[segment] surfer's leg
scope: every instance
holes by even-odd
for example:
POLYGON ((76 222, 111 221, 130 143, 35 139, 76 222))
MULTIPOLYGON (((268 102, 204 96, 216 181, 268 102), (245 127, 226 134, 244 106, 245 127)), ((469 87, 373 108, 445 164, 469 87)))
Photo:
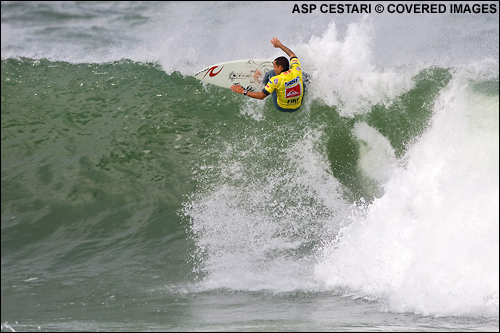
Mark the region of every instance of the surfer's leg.
POLYGON ((273 70, 271 70, 267 72, 266 73, 262 81, 262 84, 265 85, 266 85, 270 78, 274 76, 275 76, 275 71, 273 70))
POLYGON ((276 108, 277 109, 280 111, 282 111, 282 108, 278 105, 277 100, 277 95, 276 91, 273 91, 271 95, 272 95, 273 101, 276 108))

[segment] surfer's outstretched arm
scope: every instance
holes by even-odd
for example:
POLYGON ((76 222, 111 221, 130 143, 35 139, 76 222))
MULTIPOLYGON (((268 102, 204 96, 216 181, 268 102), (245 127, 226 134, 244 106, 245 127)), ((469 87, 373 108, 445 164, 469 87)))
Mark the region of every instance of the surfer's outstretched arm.
POLYGON ((237 84, 238 85, 232 85, 231 88, 232 91, 237 93, 240 94, 244 94, 249 97, 261 100, 265 98, 267 96, 264 92, 260 91, 258 92, 254 92, 246 91, 241 85, 237 84))
POLYGON ((279 48, 283 50, 290 58, 295 57, 296 57, 295 53, 285 46, 275 37, 274 36, 271 40, 271 42, 275 48, 279 48))

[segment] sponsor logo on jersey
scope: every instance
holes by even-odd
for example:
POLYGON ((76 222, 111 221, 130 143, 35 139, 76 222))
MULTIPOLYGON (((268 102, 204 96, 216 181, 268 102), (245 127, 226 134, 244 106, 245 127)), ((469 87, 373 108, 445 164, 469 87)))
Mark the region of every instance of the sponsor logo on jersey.
POLYGON ((299 82, 300 78, 299 80, 299 77, 294 78, 293 80, 286 82, 285 83, 285 87, 288 87, 294 85, 299 82))
POLYGON ((292 86, 286 88, 285 93, 285 98, 287 99, 297 97, 301 95, 301 86, 299 81, 296 85, 292 86))
POLYGON ((284 97, 288 98, 286 99, 296 97, 301 95, 301 92, 300 85, 297 85, 297 86, 290 88, 286 89, 286 96, 284 97))

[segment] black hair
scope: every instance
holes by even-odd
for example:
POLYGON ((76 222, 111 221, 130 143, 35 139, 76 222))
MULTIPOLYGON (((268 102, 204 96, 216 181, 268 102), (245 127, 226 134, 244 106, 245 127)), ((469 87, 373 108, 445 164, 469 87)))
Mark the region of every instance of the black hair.
POLYGON ((283 56, 281 56, 275 59, 275 61, 277 66, 282 66, 283 70, 283 72, 285 72, 289 70, 289 62, 287 58, 283 56))

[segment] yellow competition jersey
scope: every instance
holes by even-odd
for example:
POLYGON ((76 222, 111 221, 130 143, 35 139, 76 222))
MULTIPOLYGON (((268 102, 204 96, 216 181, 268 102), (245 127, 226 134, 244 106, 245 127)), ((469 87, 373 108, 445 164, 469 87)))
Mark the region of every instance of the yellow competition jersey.
POLYGON ((294 57, 290 59, 290 69, 270 78, 264 89, 266 94, 271 94, 275 89, 277 93, 277 102, 279 106, 285 109, 296 109, 301 106, 302 99, 304 91, 303 86, 303 76, 298 58, 294 57))

